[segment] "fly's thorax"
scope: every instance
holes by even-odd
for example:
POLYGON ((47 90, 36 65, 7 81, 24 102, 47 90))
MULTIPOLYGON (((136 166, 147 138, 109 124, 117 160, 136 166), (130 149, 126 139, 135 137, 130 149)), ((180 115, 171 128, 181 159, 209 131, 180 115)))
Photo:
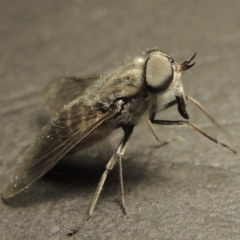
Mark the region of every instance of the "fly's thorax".
POLYGON ((118 118, 119 125, 134 125, 134 126, 138 124, 141 118, 147 110, 149 102, 148 99, 148 94, 146 90, 147 89, 142 89, 142 91, 136 96, 127 100, 125 100, 125 103, 121 111, 118 115, 117 120, 118 118))
POLYGON ((125 64, 120 67, 111 70, 103 73, 100 77, 91 87, 86 90, 85 94, 85 104, 91 106, 97 104, 101 104, 105 110, 106 109, 116 102, 118 99, 125 98, 130 98, 136 96, 141 90, 144 86, 144 82, 143 78, 145 59, 144 57, 137 57, 132 59, 125 62, 125 64))

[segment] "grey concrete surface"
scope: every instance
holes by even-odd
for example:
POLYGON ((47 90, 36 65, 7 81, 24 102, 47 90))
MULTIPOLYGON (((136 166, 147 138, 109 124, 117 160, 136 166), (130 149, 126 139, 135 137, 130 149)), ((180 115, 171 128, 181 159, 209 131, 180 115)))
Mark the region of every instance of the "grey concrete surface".
MULTIPOLYGON (((84 1, 70 0, 34 1, 30 0, 16 1, 1 1, 0 6, 0 168, 1 189, 6 183, 25 150, 31 143, 37 133, 50 117, 39 102, 38 91, 53 78, 65 75, 84 75, 106 70, 118 65, 128 57, 138 55, 148 48, 158 47, 168 52, 179 62, 189 58, 197 51, 196 66, 182 76, 186 94, 199 100, 208 110, 232 135, 235 141, 233 147, 239 151, 240 111, 240 44, 240 4, 239 0, 219 1, 163 1, 152 0, 148 1, 84 1)), ((211 142, 190 128, 164 128, 156 127, 159 137, 165 140, 178 139, 163 147, 156 148, 156 142, 144 123, 136 128, 126 152, 123 162, 124 180, 129 217, 124 219, 119 205, 118 180, 118 172, 116 168, 110 173, 99 201, 93 218, 72 237, 73 239, 240 239, 240 167, 239 156, 211 142)), ((118 130, 104 145, 82 155, 76 155, 63 160, 51 171, 8 204, 0 203, 0 239, 66 239, 65 233, 69 227, 79 226, 88 207, 104 167, 118 143, 122 133, 118 130)), ((189 102, 188 109, 192 120, 214 136, 223 141, 227 141, 199 110, 189 102)), ((175 107, 159 115, 162 119, 181 119, 175 107)))

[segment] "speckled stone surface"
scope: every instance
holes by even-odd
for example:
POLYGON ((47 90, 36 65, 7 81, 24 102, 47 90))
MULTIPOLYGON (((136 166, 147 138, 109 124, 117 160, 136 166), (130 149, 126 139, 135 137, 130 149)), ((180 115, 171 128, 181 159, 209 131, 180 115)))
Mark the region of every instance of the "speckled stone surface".
MULTIPOLYGON (((38 93, 51 79, 65 75, 83 75, 104 71, 120 64, 128 57, 138 55, 148 48, 157 47, 170 53, 176 61, 181 62, 190 57, 197 51, 196 64, 190 73, 184 73, 182 78, 186 94, 197 98, 218 121, 232 134, 235 141, 234 148, 239 151, 240 141, 240 70, 239 66, 240 58, 240 17, 239 12, 240 4, 239 0, 219 1, 142 1, 83 1, 71 0, 33 1, 29 0, 17 1, 6 1, 0 0, 0 165, 0 174, 1 188, 6 183, 25 150, 31 143, 37 133, 50 117, 39 102, 38 93)), ((221 239, 240 239, 240 157, 211 142, 190 128, 168 128, 156 127, 159 137, 164 140, 178 139, 160 148, 156 148, 157 143, 145 124, 143 123, 136 128, 128 146, 123 162, 123 169, 126 199, 129 217, 123 219, 119 203, 119 188, 117 167, 110 173, 99 201, 93 218, 74 235, 71 239, 221 239)), ((75 155, 63 160, 51 171, 8 204, 0 203, 0 239, 64 239, 68 228, 79 226, 88 208, 99 179, 108 160, 119 142, 122 132, 117 130, 108 141, 86 153, 75 155)), ((188 110, 192 120, 217 138, 226 141, 222 135, 196 107, 188 102, 188 110)), ((175 107, 158 115, 163 119, 181 119, 175 107)))

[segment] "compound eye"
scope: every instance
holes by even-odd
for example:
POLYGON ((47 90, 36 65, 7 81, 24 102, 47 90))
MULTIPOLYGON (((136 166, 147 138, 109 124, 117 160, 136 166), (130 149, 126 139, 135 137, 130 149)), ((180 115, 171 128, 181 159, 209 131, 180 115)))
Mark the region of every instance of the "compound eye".
POLYGON ((173 69, 172 64, 170 63, 168 58, 162 55, 153 55, 148 58, 146 65, 146 70, 145 74, 147 87, 150 93, 158 93, 167 89, 170 85, 173 79, 174 72, 173 69))

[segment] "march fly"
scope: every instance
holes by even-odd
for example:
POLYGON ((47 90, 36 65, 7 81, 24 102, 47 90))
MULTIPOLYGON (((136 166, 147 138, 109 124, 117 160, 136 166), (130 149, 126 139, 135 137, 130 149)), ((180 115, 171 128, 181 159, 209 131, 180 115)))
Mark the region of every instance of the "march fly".
POLYGON ((224 133, 223 129, 206 111, 201 104, 191 97, 185 95, 183 86, 181 80, 181 73, 194 66, 192 62, 196 55, 196 52, 191 59, 179 64, 168 54, 158 49, 154 49, 145 52, 143 56, 133 58, 119 67, 101 74, 81 78, 75 77, 69 77, 55 80, 46 87, 43 92, 43 100, 44 104, 54 115, 47 125, 43 127, 30 148, 26 152, 8 184, 5 187, 2 195, 4 199, 11 198, 21 192, 51 169, 64 156, 89 147, 105 138, 118 128, 122 128, 123 132, 123 136, 116 150, 106 166, 98 185, 87 213, 88 218, 92 217, 94 210, 108 174, 112 170, 117 162, 119 167, 121 201, 124 216, 126 213, 126 207, 124 195, 122 172, 122 159, 128 142, 136 125, 147 115, 149 125, 152 131, 152 124, 171 126, 190 126, 214 142, 236 153, 230 146, 217 140, 209 135, 199 127, 191 122, 186 107, 186 101, 190 100, 224 133), (164 120, 156 119, 156 114, 175 105, 178 107, 178 111, 184 120, 164 120))

